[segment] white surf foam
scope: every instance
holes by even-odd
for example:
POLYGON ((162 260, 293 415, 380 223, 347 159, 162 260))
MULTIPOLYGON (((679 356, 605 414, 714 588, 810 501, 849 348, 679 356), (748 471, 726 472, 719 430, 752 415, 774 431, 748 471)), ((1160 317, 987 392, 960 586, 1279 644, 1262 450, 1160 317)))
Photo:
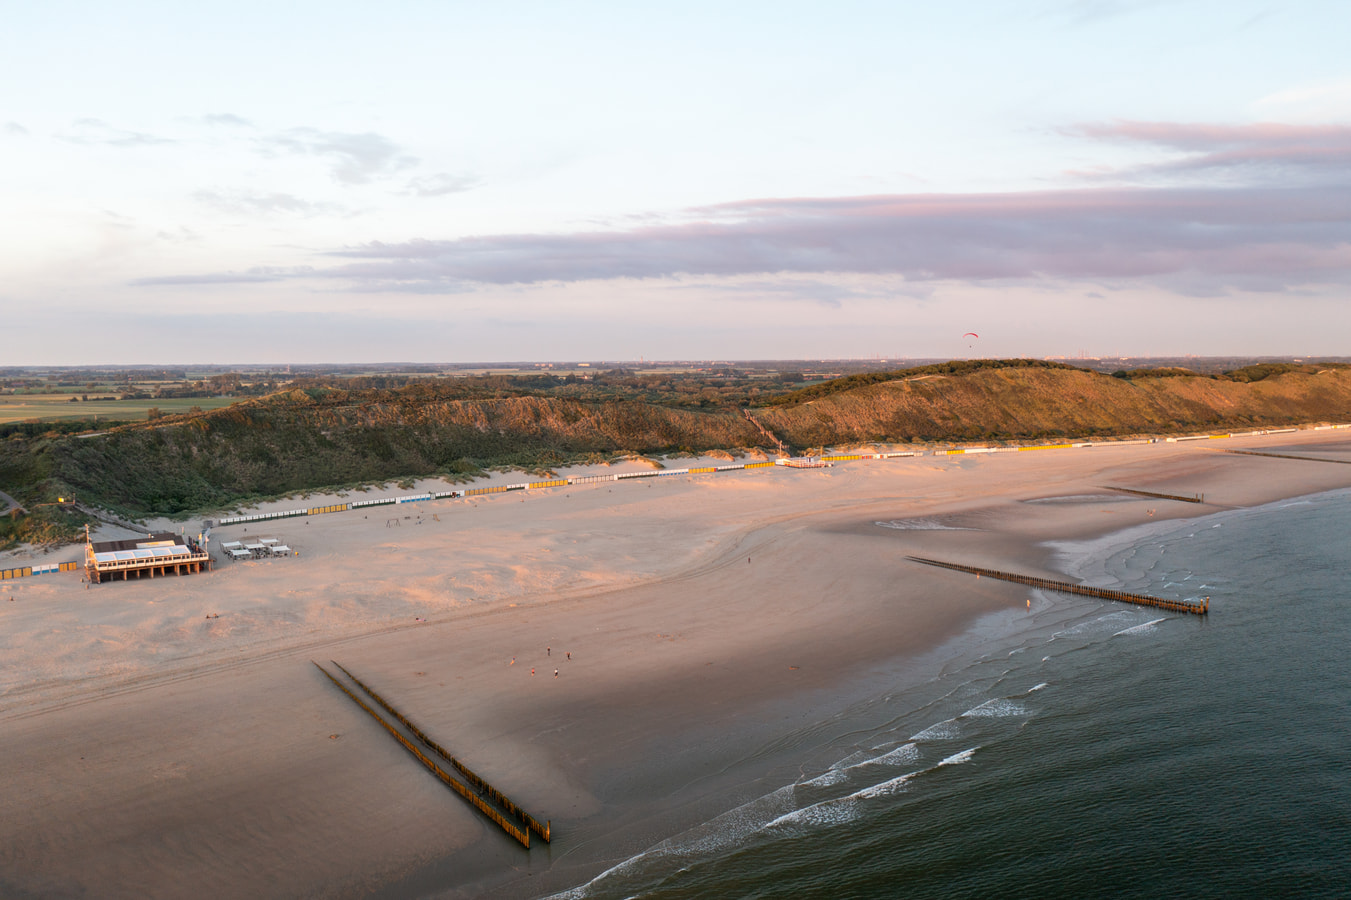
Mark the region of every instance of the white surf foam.
POLYGON ((1117 627, 1134 617, 1134 613, 1129 611, 1120 611, 1107 614, 1098 618, 1080 623, 1062 631, 1056 632, 1051 639, 1099 634, 1110 628, 1117 627))
POLYGON ((845 782, 848 778, 847 769, 838 769, 832 768, 818 776, 801 782, 802 785, 813 787, 829 787, 845 782))
MULTIPOLYGON (((838 763, 817 777, 802 782, 799 784, 815 787, 827 787, 837 785, 847 780, 850 773, 877 766, 895 766, 913 763, 920 758, 919 750, 912 741, 877 755, 846 764, 838 763)), ((858 755, 854 753, 848 760, 854 760, 858 755)))
POLYGON ((829 768, 839 770, 846 769, 872 758, 875 754, 875 751, 865 751, 861 750, 853 753, 843 759, 832 764, 829 768))
POLYGON ((911 742, 897 747, 869 761, 856 765, 855 769, 879 765, 893 766, 915 762, 919 759, 920 754, 915 743, 911 742))
POLYGON ((1169 617, 1163 617, 1130 627, 1117 632, 1113 636, 1146 634, 1157 630, 1156 626, 1160 623, 1167 620, 1169 617))
POLYGON ((961 718, 995 718, 1022 715, 1028 712, 1024 706, 1012 700, 1005 698, 993 698, 963 713, 961 718))
POLYGON ((827 800, 782 815, 767 824, 765 828, 776 828, 788 826, 831 826, 851 821, 860 816, 859 802, 892 796, 904 792, 917 776, 945 766, 962 764, 970 760, 978 748, 972 747, 949 756, 928 769, 907 773, 861 789, 845 797, 827 800))
POLYGON ((823 801, 782 815, 766 824, 765 829, 771 829, 797 826, 820 827, 829 827, 847 823, 859 818, 858 804, 853 794, 847 797, 823 801))
POLYGON ((947 719, 923 729, 911 737, 911 741, 929 741, 946 740, 958 737, 961 733, 961 728, 955 719, 947 719))
POLYGON ((973 747, 950 756, 939 762, 934 768, 965 763, 971 759, 978 748, 973 747))
POLYGON ((846 799, 853 800, 875 799, 880 797, 893 796, 903 791, 911 780, 919 773, 908 773, 860 790, 846 799))
POLYGON ((825 801, 782 815, 763 826, 769 829, 797 826, 820 827, 829 827, 847 823, 858 818, 859 814, 856 803, 848 797, 825 801))
POLYGON ((739 843, 773 817, 780 817, 793 806, 794 785, 787 785, 726 812, 703 824, 666 840, 613 866, 583 885, 550 896, 547 900, 581 900, 592 896, 595 889, 605 889, 609 882, 621 880, 627 875, 665 858, 683 858, 711 853, 739 843))

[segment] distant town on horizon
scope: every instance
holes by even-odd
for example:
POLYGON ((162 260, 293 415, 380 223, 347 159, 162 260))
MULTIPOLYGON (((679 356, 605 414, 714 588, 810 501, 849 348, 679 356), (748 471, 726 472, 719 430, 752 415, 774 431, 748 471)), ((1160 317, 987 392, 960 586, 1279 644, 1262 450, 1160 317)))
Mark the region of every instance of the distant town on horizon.
MULTIPOLYGON (((118 377, 129 373, 166 379, 200 378, 231 373, 312 376, 392 374, 416 375, 493 374, 531 374, 577 370, 689 371, 704 372, 721 369, 780 371, 794 371, 824 379, 859 372, 897 370, 944 363, 959 358, 949 357, 874 357, 750 359, 725 358, 621 359, 617 358, 529 360, 321 362, 221 363, 166 362, 137 364, 105 363, 101 364, 0 366, 0 390, 15 390, 15 382, 36 378, 60 380, 62 374, 77 373, 91 377, 107 376, 118 377)), ((1183 367, 1201 374, 1228 371, 1250 365, 1290 363, 1299 364, 1351 364, 1351 356, 1303 355, 1270 355, 1070 356, 1029 357, 1104 372, 1145 368, 1183 367)), ((973 355, 959 359, 983 359, 988 357, 973 355)))

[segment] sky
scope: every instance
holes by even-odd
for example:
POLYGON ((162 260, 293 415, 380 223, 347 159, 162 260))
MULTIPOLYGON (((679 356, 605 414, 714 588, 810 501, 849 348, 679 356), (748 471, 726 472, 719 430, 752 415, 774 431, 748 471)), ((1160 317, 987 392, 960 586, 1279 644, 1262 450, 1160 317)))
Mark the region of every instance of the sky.
POLYGON ((1351 4, 1336 0, 1018 0, 978 2, 405 2, 48 2, 8 6, 0 43, 0 365, 216 364, 1019 356, 1351 355, 1351 4))

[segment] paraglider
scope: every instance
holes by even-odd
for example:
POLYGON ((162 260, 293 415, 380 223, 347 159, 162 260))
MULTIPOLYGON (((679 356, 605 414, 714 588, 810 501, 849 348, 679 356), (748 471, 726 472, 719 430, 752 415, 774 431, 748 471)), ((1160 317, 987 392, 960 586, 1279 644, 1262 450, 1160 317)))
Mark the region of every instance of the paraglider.
MULTIPOLYGON (((962 339, 979 339, 979 334, 972 332, 967 332, 962 335, 962 339)), ((969 342, 968 347, 969 349, 975 345, 969 342)))

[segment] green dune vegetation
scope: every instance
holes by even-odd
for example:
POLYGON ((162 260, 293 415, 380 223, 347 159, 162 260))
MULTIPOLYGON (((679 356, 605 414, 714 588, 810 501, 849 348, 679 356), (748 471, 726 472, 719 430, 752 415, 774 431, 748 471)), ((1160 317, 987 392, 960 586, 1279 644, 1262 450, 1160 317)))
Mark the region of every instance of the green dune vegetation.
POLYGON ((432 476, 463 478, 496 466, 540 472, 572 462, 611 460, 620 456, 772 449, 771 443, 742 413, 744 402, 758 423, 796 450, 872 442, 1022 441, 1075 436, 1102 437, 1285 425, 1351 419, 1351 366, 1267 364, 1210 376, 1171 368, 1105 374, 1033 359, 962 362, 846 377, 801 388, 706 396, 695 405, 688 390, 643 383, 641 392, 617 389, 620 380, 588 386, 495 376, 491 391, 462 380, 420 382, 390 389, 314 387, 284 391, 215 409, 119 426, 104 432, 75 434, 68 423, 54 429, 15 428, 0 440, 0 486, 28 510, 0 518, 0 546, 76 539, 85 516, 76 508, 51 503, 62 495, 127 518, 211 512, 266 497, 432 476))

